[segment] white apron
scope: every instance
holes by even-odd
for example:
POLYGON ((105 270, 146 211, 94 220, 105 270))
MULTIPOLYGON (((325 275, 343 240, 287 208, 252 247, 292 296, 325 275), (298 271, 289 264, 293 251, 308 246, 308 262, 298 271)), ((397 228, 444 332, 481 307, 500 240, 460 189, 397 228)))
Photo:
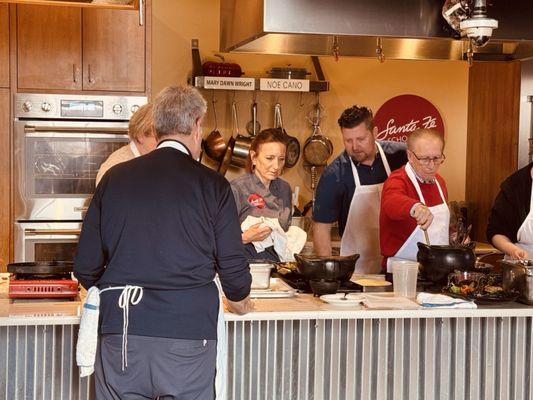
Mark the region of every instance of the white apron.
POLYGON ((524 250, 528 253, 528 258, 533 258, 533 185, 532 190, 530 198, 530 209, 529 213, 519 229, 517 235, 518 243, 517 241, 516 245, 524 250))
POLYGON ((132 139, 129 144, 130 148, 135 158, 139 157, 141 155, 134 141, 132 139))
MULTIPOLYGON (((379 236, 379 217, 381 194, 383 183, 368 185, 361 185, 357 169, 350 157, 351 166, 355 184, 355 191, 352 199, 344 232, 341 241, 340 256, 348 256, 354 254, 360 254, 360 257, 356 264, 355 273, 364 273, 369 274, 381 272, 381 256, 379 236)), ((391 172, 386 156, 380 144, 376 142, 377 148, 381 156, 382 161, 388 177, 391 172)))
MULTIPOLYGON (((445 198, 438 180, 435 180, 437 187, 443 203, 432 207, 428 207, 433 215, 433 220, 427 231, 429 239, 431 245, 449 245, 449 229, 450 213, 445 198)), ((392 261, 400 259, 405 260, 416 261, 418 249, 417 244, 419 242, 425 243, 425 236, 423 231, 418 224, 406 241, 394 256, 387 259, 387 272, 392 273, 392 261)), ((408 162, 405 167, 406 173, 413 184, 417 192, 421 203, 426 204, 417 179, 411 166, 408 162)))

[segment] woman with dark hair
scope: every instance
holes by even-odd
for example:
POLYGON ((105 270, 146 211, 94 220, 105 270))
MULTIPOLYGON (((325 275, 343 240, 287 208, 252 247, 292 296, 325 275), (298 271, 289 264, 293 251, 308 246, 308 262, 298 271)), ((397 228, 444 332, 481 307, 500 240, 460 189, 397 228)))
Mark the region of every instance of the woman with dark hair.
MULTIPOLYGON (((255 136, 250 148, 245 174, 231 182, 231 184, 237 207, 239 218, 241 224, 250 216, 255 217, 276 218, 283 230, 287 231, 291 222, 292 207, 291 190, 290 185, 285 181, 279 178, 285 165, 286 147, 286 135, 279 129, 265 129, 255 136)), ((242 232, 242 239, 245 246, 245 252, 248 259, 267 259, 275 261, 281 260, 272 246, 258 253, 252 242, 262 242, 272 233, 272 229, 258 222, 242 232)))
POLYGON ((487 228, 487 238, 491 244, 505 254, 507 258, 516 259, 525 259, 533 257, 533 207, 530 207, 533 203, 532 179, 533 175, 533 163, 531 163, 517 171, 504 180, 492 208, 487 228))

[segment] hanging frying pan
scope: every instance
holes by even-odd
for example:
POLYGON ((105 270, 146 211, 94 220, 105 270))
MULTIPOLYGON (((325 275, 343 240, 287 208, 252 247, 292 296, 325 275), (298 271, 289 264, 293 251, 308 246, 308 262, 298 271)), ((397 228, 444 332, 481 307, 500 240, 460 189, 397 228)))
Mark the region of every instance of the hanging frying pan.
POLYGON ((333 145, 329 138, 322 134, 320 128, 320 112, 321 108, 319 102, 316 103, 315 116, 313 119, 313 134, 305 141, 303 152, 305 162, 312 165, 319 166, 326 165, 329 158, 333 152, 333 145))
POLYGON ((281 104, 276 102, 275 107, 275 128, 281 129, 287 137, 287 149, 286 154, 285 167, 291 168, 297 164, 300 154, 300 144, 297 138, 288 134, 283 127, 283 122, 281 108, 281 104))

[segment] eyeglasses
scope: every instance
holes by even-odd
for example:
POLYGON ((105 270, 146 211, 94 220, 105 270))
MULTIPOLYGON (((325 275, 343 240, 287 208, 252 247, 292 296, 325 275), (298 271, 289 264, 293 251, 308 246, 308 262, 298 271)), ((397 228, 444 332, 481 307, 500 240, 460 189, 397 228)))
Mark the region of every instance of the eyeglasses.
POLYGON ((436 157, 419 157, 414 151, 410 150, 409 150, 422 165, 430 165, 432 161, 435 165, 441 165, 439 164, 443 163, 446 158, 444 154, 440 156, 436 157))

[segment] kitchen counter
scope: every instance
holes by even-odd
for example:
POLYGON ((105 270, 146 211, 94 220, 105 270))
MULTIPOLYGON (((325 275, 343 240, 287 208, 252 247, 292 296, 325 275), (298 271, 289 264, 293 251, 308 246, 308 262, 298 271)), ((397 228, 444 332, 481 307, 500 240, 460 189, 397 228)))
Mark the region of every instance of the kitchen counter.
MULTIPOLYGON (((334 307, 308 294, 286 299, 256 299, 256 311, 243 316, 226 313, 228 339, 228 399, 236 399, 406 399, 529 399, 533 391, 533 355, 532 334, 533 307, 512 303, 470 310, 419 309, 413 310, 373 310, 334 307)), ((9 301, 5 294, 6 283, 0 285, 0 362, 8 364, 0 368, 0 398, 23 399, 29 393, 37 393, 36 398, 51 399, 93 399, 93 378, 78 379, 74 360, 81 301, 9 301)))

